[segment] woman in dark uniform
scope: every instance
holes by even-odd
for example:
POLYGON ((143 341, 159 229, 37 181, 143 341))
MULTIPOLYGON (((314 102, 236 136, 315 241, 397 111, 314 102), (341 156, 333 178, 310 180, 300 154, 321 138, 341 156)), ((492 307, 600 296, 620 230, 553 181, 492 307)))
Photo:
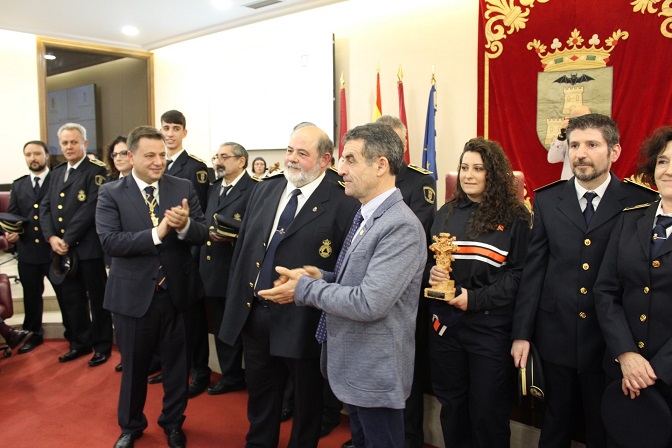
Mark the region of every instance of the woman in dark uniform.
MULTIPOLYGON (((510 438, 509 419, 514 372, 510 357, 512 315, 527 249, 531 222, 530 213, 517 197, 515 179, 508 160, 498 143, 481 138, 476 138, 467 142, 460 159, 458 183, 453 198, 440 209, 430 231, 434 237, 445 231, 458 239, 454 242, 459 248, 455 253, 450 276, 456 283, 456 297, 449 302, 431 301, 432 328, 429 338, 432 386, 435 394, 442 406, 441 423, 446 447, 508 447, 510 438)), ((448 278, 448 272, 434 265, 430 269, 429 284, 434 286, 448 278)))

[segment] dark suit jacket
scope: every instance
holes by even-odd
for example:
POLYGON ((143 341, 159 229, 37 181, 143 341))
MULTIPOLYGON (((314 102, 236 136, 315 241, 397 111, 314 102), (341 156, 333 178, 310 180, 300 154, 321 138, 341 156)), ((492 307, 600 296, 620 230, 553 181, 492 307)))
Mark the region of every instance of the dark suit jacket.
POLYGON ((579 373, 600 371, 605 344, 596 316, 593 288, 613 226, 624 208, 649 201, 656 195, 653 191, 632 183, 622 182, 612 172, 612 179, 587 229, 576 194, 574 178, 556 183, 546 188, 538 190, 534 199, 534 222, 525 265, 515 308, 512 339, 534 340, 542 358, 548 362, 577 369, 579 373))
POLYGON ((607 353, 605 357, 605 369, 611 378, 622 378, 621 369, 615 358, 625 352, 637 352, 650 361, 656 375, 667 385, 672 385, 672 276, 670 270, 672 263, 672 238, 666 240, 654 260, 649 257, 652 230, 658 202, 649 206, 625 211, 614 227, 595 286, 595 300, 599 321, 607 342, 607 353))
MULTIPOLYGON (((236 241, 218 243, 208 240, 205 245, 201 247, 199 268, 205 289, 205 295, 209 297, 225 297, 233 253, 236 241)), ((208 194, 208 202, 206 214, 206 224, 210 232, 214 229, 213 214, 220 214, 226 217, 241 221, 245 216, 250 195, 259 181, 252 178, 245 172, 243 176, 221 201, 219 194, 223 180, 218 180, 211 185, 208 194)))
POLYGON ((26 175, 14 181, 11 188, 11 194, 7 212, 28 218, 28 221, 23 224, 24 233, 21 235, 17 244, 18 256, 19 261, 31 264, 45 264, 50 262, 51 252, 51 248, 48 242, 44 238, 39 219, 39 206, 41 202, 48 190, 50 181, 52 177, 51 171, 46 177, 41 186, 39 194, 35 195, 30 175, 26 175))
POLYGON ((51 179, 48 192, 44 197, 40 209, 40 223, 46 240, 55 235, 63 239, 77 255, 80 260, 102 258, 103 254, 95 227, 95 212, 99 186, 103 184, 107 177, 107 170, 104 163, 96 160, 86 158, 68 178, 67 182, 63 181, 68 164, 64 163, 56 167, 50 175, 51 179))
POLYGON ((430 175, 428 171, 414 166, 410 167, 404 163, 399 173, 396 177, 396 185, 400 190, 404 201, 415 214, 421 222, 427 236, 429 243, 431 240, 430 229, 433 223, 436 210, 436 180, 430 175))
MULTIPOLYGON (((274 266, 282 266, 292 269, 307 265, 312 265, 324 270, 333 271, 343 241, 349 229, 356 211, 360 206, 359 202, 345 195, 342 187, 325 178, 303 206, 288 229, 275 254, 274 266)), ((240 334, 249 314, 255 300, 254 287, 264 256, 281 195, 287 182, 283 175, 264 180, 258 185, 252 194, 235 249, 232 263, 233 267, 227 288, 225 314, 219 334, 220 339, 232 346, 240 334)), ((321 348, 314 336, 321 312, 315 308, 292 305, 279 305, 271 303, 270 355, 301 359, 318 359, 321 348)))
POLYGON ((206 164, 200 159, 195 156, 188 154, 186 149, 178 158, 174 160, 166 174, 191 181, 194 187, 198 197, 201 210, 207 209, 207 195, 209 183, 208 178, 208 172, 206 164))
POLYGON ((207 238, 207 232, 197 196, 190 182, 165 175, 159 181, 159 212, 157 216, 162 217, 165 210, 181 204, 183 197, 188 199, 190 210, 190 224, 185 240, 179 240, 176 230, 171 230, 160 245, 154 245, 151 233, 153 227, 145 200, 132 175, 101 187, 96 214, 96 228, 105 253, 111 257, 111 265, 105 293, 104 308, 112 312, 132 317, 142 317, 147 311, 154 295, 159 267, 163 266, 171 299, 177 310, 183 312, 202 297, 203 289, 196 263, 190 252, 191 245, 203 245, 207 238))

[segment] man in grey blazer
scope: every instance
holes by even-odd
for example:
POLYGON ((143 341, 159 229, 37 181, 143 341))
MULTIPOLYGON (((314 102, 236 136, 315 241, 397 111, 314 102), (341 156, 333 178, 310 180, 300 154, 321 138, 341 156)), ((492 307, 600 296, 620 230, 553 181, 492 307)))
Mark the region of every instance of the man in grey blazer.
POLYGON ((338 173, 343 176, 346 194, 360 200, 362 207, 356 215, 333 272, 322 271, 313 267, 289 270, 282 267, 275 268, 281 276, 273 289, 258 292, 265 298, 281 304, 293 302, 321 309, 326 320, 326 328, 321 321, 316 336, 322 343, 322 369, 328 378, 335 395, 346 404, 351 417, 351 430, 355 447, 403 448, 404 444, 404 423, 403 410, 410 391, 413 376, 415 325, 422 274, 427 255, 426 238, 422 225, 407 205, 395 185, 395 178, 403 162, 403 142, 389 126, 377 122, 351 129, 346 136, 342 163, 338 173))

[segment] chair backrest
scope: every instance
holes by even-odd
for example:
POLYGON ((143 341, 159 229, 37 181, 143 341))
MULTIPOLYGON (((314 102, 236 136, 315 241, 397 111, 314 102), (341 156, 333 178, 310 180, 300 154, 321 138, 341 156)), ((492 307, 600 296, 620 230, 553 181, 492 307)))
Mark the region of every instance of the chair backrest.
POLYGON ((7 319, 13 316, 13 305, 10 282, 8 276, 5 274, 0 274, 0 315, 3 319, 7 319))
POLYGON ((7 212, 8 206, 9 205, 10 193, 9 191, 0 191, 0 212, 5 213, 3 212, 7 212))
MULTIPOLYGON (((446 174, 445 181, 446 191, 445 202, 449 201, 452 197, 455 191, 457 183, 458 177, 458 172, 450 172, 446 174)), ((524 194, 525 178, 523 172, 519 171, 513 171, 514 175, 517 180, 517 194, 518 198, 522 201, 525 199, 524 194)))

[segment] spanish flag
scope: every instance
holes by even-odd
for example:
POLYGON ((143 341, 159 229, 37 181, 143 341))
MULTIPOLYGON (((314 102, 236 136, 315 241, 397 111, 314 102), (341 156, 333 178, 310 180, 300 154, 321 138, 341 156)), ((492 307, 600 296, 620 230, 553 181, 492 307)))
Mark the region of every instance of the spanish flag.
POLYGON ((377 74, 376 93, 376 100, 374 106, 372 122, 374 122, 382 116, 382 108, 380 88, 380 73, 378 68, 377 74))

